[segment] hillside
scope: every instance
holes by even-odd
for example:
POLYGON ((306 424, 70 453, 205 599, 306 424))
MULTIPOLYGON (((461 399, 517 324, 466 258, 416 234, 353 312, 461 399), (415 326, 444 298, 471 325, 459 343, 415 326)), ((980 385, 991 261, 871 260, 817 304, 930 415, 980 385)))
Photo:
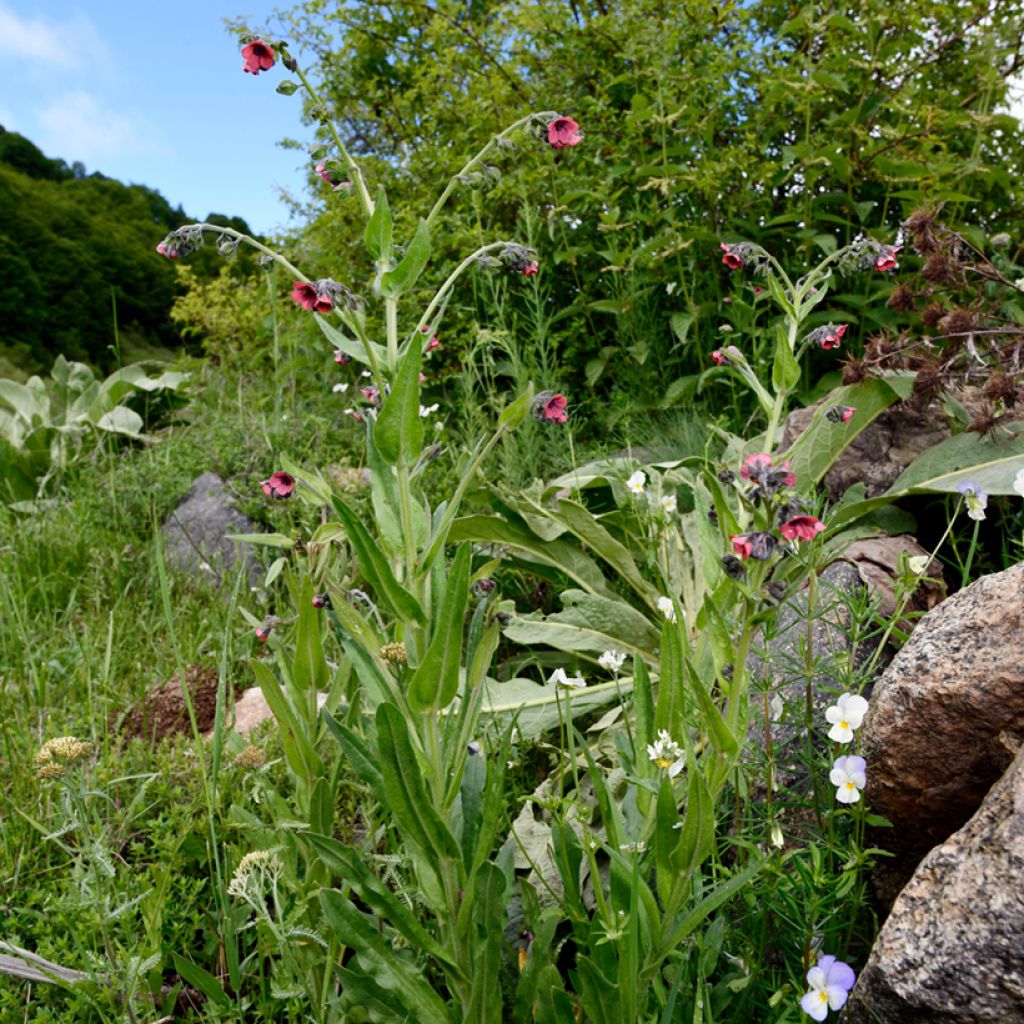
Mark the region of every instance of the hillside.
MULTIPOLYGON (((167 314, 177 289, 174 266, 154 255, 154 247, 165 232, 190 219, 184 210, 174 207, 158 192, 142 185, 127 185, 96 172, 88 174, 84 166, 46 157, 29 139, 0 128, 0 372, 35 372, 49 366, 58 354, 105 368, 116 363, 114 309, 121 349, 174 348, 182 343, 167 314)), ((212 250, 191 261, 192 269, 202 278, 215 273, 220 261, 212 250)), ((250 231, 241 218, 212 214, 205 219, 250 231)))

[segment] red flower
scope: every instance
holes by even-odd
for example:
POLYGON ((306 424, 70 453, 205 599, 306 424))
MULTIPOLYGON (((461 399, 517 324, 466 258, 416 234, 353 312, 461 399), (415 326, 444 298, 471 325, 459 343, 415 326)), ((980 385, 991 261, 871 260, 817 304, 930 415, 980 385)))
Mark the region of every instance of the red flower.
POLYGON ((824 350, 834 349, 839 347, 848 325, 843 323, 834 329, 829 325, 819 340, 819 347, 824 350))
POLYGON ((724 243, 720 243, 720 247, 724 254, 721 262, 732 270, 741 269, 744 265, 741 257, 738 253, 738 246, 734 246, 724 243))
POLYGON ((333 354, 333 358, 336 364, 343 365, 349 362, 351 357, 346 354, 340 349, 336 349, 333 354))
POLYGON ((899 268, 896 258, 896 254, 901 250, 902 246, 883 246, 883 251, 879 254, 874 263, 874 269, 881 271, 887 271, 899 268))
POLYGON ((848 423, 856 411, 855 407, 836 405, 828 408, 825 413, 825 416, 829 421, 837 423, 848 423))
POLYGON ((798 540, 807 541, 812 540, 816 534, 824 531, 825 527, 823 523, 815 517, 804 515, 794 517, 779 526, 780 532, 787 540, 798 540))
POLYGON ((333 301, 330 296, 321 292, 311 283, 298 281, 294 283, 290 297, 305 310, 323 313, 328 312, 333 308, 333 301))
POLYGON ((271 630, 271 626, 260 626, 255 628, 255 634, 258 641, 262 643, 265 643, 269 637, 271 630))
POLYGON ((710 356, 713 362, 717 365, 724 365, 728 363, 728 359, 722 350, 714 350, 710 356))
POLYGON ((525 276, 533 276, 537 274, 539 270, 539 262, 536 260, 532 260, 527 262, 520 272, 525 276))
POLYGON ((329 596, 325 594, 317 594, 312 597, 312 604, 314 608, 319 609, 327 608, 331 606, 331 604, 329 596))
POLYGON ((751 557, 752 551, 752 543, 746 535, 734 535, 730 537, 733 547, 734 554, 745 560, 751 557))
POLYGON ((553 149, 560 149, 577 146, 583 139, 579 132, 579 125, 575 120, 569 117, 557 117, 547 125, 547 130, 549 143, 553 149))
POLYGON ((538 393, 533 400, 531 410, 534 417, 541 422, 552 422, 560 424, 565 424, 569 418, 566 411, 567 399, 563 394, 547 391, 538 393))
POLYGON ((268 479, 260 483, 265 494, 279 500, 290 498, 295 486, 295 480, 291 475, 283 471, 277 471, 268 479))
POLYGON ((273 49, 266 43, 261 40, 252 40, 241 50, 244 60, 243 71, 256 75, 263 71, 269 70, 275 64, 275 57, 273 49))
POLYGON ((428 354, 436 350, 440 347, 440 342, 436 334, 431 333, 431 328, 429 325, 425 325, 420 328, 421 333, 430 334, 430 338, 424 351, 428 354))

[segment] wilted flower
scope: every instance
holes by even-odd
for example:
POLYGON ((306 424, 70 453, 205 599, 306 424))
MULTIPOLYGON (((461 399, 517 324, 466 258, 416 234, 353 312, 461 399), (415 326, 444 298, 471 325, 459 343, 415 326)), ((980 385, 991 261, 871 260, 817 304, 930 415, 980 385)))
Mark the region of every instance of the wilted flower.
POLYGON ((276 471, 267 480, 261 481, 261 486, 265 494, 279 500, 288 499, 294 491, 295 481, 291 475, 283 471, 276 471))
MULTIPOLYGON (((742 565, 742 561, 733 554, 729 554, 722 557, 722 566, 727 575, 736 580, 744 579, 745 571, 742 565)), ((735 542, 738 538, 730 538, 735 542)), ((743 557, 750 557, 748 555, 743 557)))
POLYGON ((598 659, 598 664, 605 669, 617 673, 622 667, 626 659, 626 653, 612 650, 609 650, 602 653, 598 659))
POLYGON ((551 675, 548 680, 548 685, 557 686, 569 689, 581 689, 587 686, 586 681, 580 676, 568 677, 563 668, 557 668, 551 675))
POLYGON ((811 331, 804 340, 822 349, 827 350, 838 348, 847 329, 847 324, 834 325, 830 323, 811 331))
POLYGON ((263 41, 257 39, 249 42, 241 51, 244 60, 243 71, 256 75, 263 71, 269 70, 275 64, 275 55, 271 46, 263 41))
POLYGON ((806 977, 810 990, 801 999, 801 1008, 816 1021, 822 1021, 826 1019, 829 1009, 839 1010, 846 1004, 849 992, 855 985, 855 974, 847 964, 837 960, 834 956, 829 955, 820 957, 817 965, 808 970, 806 977))
POLYGON ((832 726, 828 733, 828 737, 838 743, 848 743, 853 739, 855 730, 862 725, 864 716, 868 709, 868 703, 862 696, 844 692, 838 699, 836 704, 826 709, 825 718, 832 726))
POLYGON ((544 391, 535 396, 532 405, 533 417, 542 422, 553 422, 559 424, 565 424, 568 420, 566 396, 549 391, 544 391))
POLYGON ((42 780, 58 778, 64 775, 67 766, 72 765, 89 756, 93 751, 93 744, 87 741, 82 741, 73 736, 63 736, 50 739, 43 744, 35 756, 35 762, 37 766, 37 777, 42 780))
POLYGON ((964 497, 968 511, 968 517, 978 522, 986 520, 985 511, 989 497, 981 488, 979 484, 972 482, 965 482, 958 485, 957 489, 964 497))
POLYGON ((837 423, 848 423, 856 411, 855 407, 836 405, 828 408, 825 413, 825 416, 829 421, 837 423))
POLYGON ((558 117, 547 124, 547 136, 549 144, 555 149, 560 149, 577 146, 582 140, 578 123, 570 117, 558 117))
POLYGON ((682 769, 685 762, 683 749, 673 740, 667 730, 660 730, 656 742, 647 746, 648 759, 659 768, 666 771, 671 779, 676 777, 682 769))
POLYGON ((397 665, 403 665, 407 663, 407 651, 404 643, 398 642, 389 642, 381 647, 379 653, 382 660, 390 664, 397 665))
POLYGON ((666 596, 660 596, 657 600, 657 607, 667 621, 672 622, 677 621, 677 617, 675 605, 671 598, 666 596))
POLYGON ((900 244, 893 246, 883 246, 873 265, 875 270, 884 271, 894 270, 898 268, 898 263, 895 257, 898 252, 903 248, 900 244))
POLYGON ((330 311, 334 304, 331 296, 322 291, 314 284, 307 282, 295 281, 290 296, 304 310, 324 313, 330 311))
POLYGON ((836 800, 841 803, 852 804, 860 801, 860 792, 866 786, 866 762, 864 758, 855 755, 839 756, 834 762, 829 778, 831 783, 837 787, 836 800))
POLYGON ((823 532, 825 528, 824 524, 814 516, 798 515, 781 524, 779 528, 782 536, 788 540, 798 540, 807 541, 812 540, 816 534, 823 532))
POLYGON ((627 488, 635 495, 643 495, 646 483, 646 475, 642 470, 638 470, 629 477, 626 483, 627 488))
POLYGON ((253 745, 249 745, 242 750, 235 759, 235 764, 240 767, 246 770, 255 769, 263 766, 266 761, 266 753, 260 748, 253 745))

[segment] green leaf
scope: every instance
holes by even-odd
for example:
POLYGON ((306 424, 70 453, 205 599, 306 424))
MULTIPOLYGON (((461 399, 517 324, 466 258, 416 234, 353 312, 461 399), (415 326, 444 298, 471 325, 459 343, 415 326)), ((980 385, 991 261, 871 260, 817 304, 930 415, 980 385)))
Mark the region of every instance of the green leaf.
POLYGON ((531 408, 534 392, 532 383, 530 383, 525 391, 518 396, 515 400, 503 409, 498 418, 498 425, 513 429, 523 420, 531 408))
POLYGON ((225 1009, 230 1009, 233 1002, 215 977, 203 968, 185 959, 172 951, 172 957, 176 971, 185 982, 200 992, 219 1006, 225 1009))
POLYGON ((425 851, 452 860, 459 859, 459 850, 457 842, 434 808, 427 791, 417 755, 410 742, 407 723, 398 708, 388 703, 378 706, 376 717, 381 764, 388 807, 405 835, 425 851))
POLYGON ((376 205, 364 233, 364 241, 371 256, 375 261, 390 261, 392 252, 392 219, 385 190, 382 184, 378 190, 376 205))
POLYGON ((395 380, 391 391, 384 401, 373 432, 374 443, 385 460, 396 465, 401 457, 408 466, 412 466, 418 458, 422 449, 424 429, 423 420, 419 413, 420 387, 419 379, 422 356, 422 349, 418 337, 407 344, 406 351, 400 362, 395 380))
MULTIPOLYGON (((431 248, 430 230, 426 220, 421 219, 408 249, 396 268, 383 274, 381 280, 381 292, 384 297, 394 297, 412 288, 430 258, 431 248)), ((414 338, 411 344, 418 344, 419 338, 414 338)))
POLYGON ((463 1020, 486 1024, 503 1024, 501 987, 503 926, 505 917, 505 877, 496 865, 485 861, 475 878, 473 910, 476 928, 469 1002, 463 1020))
POLYGON ((772 382, 774 390, 777 394, 790 391, 799 382, 801 374, 800 368, 790 347, 786 333, 782 326, 776 326, 776 343, 775 354, 772 371, 772 382))
POLYGON ((328 924, 341 943, 356 950, 359 967, 397 1002, 402 1004, 419 1024, 452 1024, 452 1018, 440 997, 424 979, 422 972, 415 963, 401 958, 387 939, 377 928, 372 920, 355 908, 352 903, 336 890, 321 890, 320 899, 328 924))
POLYGON ((298 618, 295 637, 295 652, 292 667, 292 680, 299 691, 313 689, 320 691, 327 689, 328 671, 322 647, 321 632, 321 615, 312 603, 313 593, 313 581, 307 574, 301 582, 298 618))
POLYGON ((687 659, 683 665, 683 670, 689 681, 702 713, 704 726, 712 740, 715 747, 730 759, 736 757, 739 752, 739 742, 726 723, 721 712, 694 668, 687 659))
POLYGON ((336 495, 333 502, 336 512, 341 520, 360 565, 363 574, 380 599, 387 602, 397 615, 407 621, 414 621, 421 626, 426 624, 426 617, 418 602, 397 580, 375 541, 371 537, 355 513, 336 495))
POLYGON ((671 315, 670 320, 671 327, 681 345, 685 345, 688 340, 689 331, 696 319, 695 315, 691 313, 676 313, 671 315))
MULTIPOLYGON (((346 355, 364 365, 371 365, 371 361, 367 353, 367 347, 363 342, 349 338, 318 314, 314 313, 314 318, 326 338, 333 348, 341 351, 346 355)), ((369 341, 369 347, 378 365, 383 364, 386 360, 386 349, 380 345, 369 341)))
POLYGON ((251 534, 228 534, 227 539, 239 543, 245 543, 260 546, 267 546, 284 550, 291 550, 295 545, 295 538, 277 533, 255 533, 251 534))
POLYGON ((458 548, 451 569, 446 578, 444 596, 439 616, 434 624, 434 632, 425 656, 415 671, 409 684, 407 695, 412 710, 443 709, 449 705, 457 693, 463 643, 463 628, 469 591, 470 545, 464 544, 458 548))
POLYGON ((381 807, 387 807, 383 776, 379 767, 379 759, 362 737, 348 726, 337 721, 330 713, 323 709, 321 715, 330 732, 338 742, 359 779, 370 788, 381 807))
POLYGON ((323 765, 306 735, 284 691, 268 666, 261 662, 255 661, 252 666, 256 680, 278 724, 287 761, 294 772, 301 777, 322 775, 324 771, 323 765))
POLYGON ((663 906, 668 904, 679 874, 675 854, 680 842, 679 817, 676 799, 671 781, 666 774, 662 774, 659 784, 657 797, 654 840, 656 869, 656 881, 659 898, 663 906))

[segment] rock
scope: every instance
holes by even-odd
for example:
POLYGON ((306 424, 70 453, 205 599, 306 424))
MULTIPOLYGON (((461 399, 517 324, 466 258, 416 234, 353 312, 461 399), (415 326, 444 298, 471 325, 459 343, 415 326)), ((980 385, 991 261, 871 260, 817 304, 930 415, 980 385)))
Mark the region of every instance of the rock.
POLYGON ((925 616, 875 686, 862 732, 863 753, 868 765, 865 798, 872 810, 887 817, 895 826, 877 841, 897 855, 904 882, 921 856, 965 823, 1010 762, 1001 734, 1024 732, 1024 562, 1003 571, 983 578, 939 604, 925 616))
MULTIPOLYGON (((237 697, 234 708, 234 721, 228 725, 236 732, 244 736, 265 721, 273 717, 273 713, 261 689, 257 686, 246 689, 237 697)), ((318 709, 323 707, 328 695, 320 691, 317 696, 318 709)), ((204 739, 210 739, 213 735, 212 722, 210 727, 204 734, 204 739)))
POLYGON ((209 579, 219 585, 229 583, 238 567, 243 565, 250 586, 257 586, 263 579, 263 570, 253 550, 227 539, 229 534, 257 532, 257 527, 237 510, 221 478, 209 471, 197 478, 186 496, 162 527, 167 563, 172 569, 196 579, 209 579))
POLYGON ((926 856, 896 901, 850 997, 844 1020, 848 1024, 1018 1024, 1024 1018, 1024 757, 1022 748, 967 825, 926 856))
MULTIPOLYGON (((158 742, 171 734, 191 735, 192 727, 182 689, 180 676, 176 674, 169 681, 150 691, 121 718, 116 714, 111 715, 110 728, 124 738, 142 737, 152 742, 158 742)), ((211 666, 191 665, 186 668, 185 677, 195 713, 198 730, 202 733, 212 728, 214 722, 218 684, 218 671, 211 666)))

